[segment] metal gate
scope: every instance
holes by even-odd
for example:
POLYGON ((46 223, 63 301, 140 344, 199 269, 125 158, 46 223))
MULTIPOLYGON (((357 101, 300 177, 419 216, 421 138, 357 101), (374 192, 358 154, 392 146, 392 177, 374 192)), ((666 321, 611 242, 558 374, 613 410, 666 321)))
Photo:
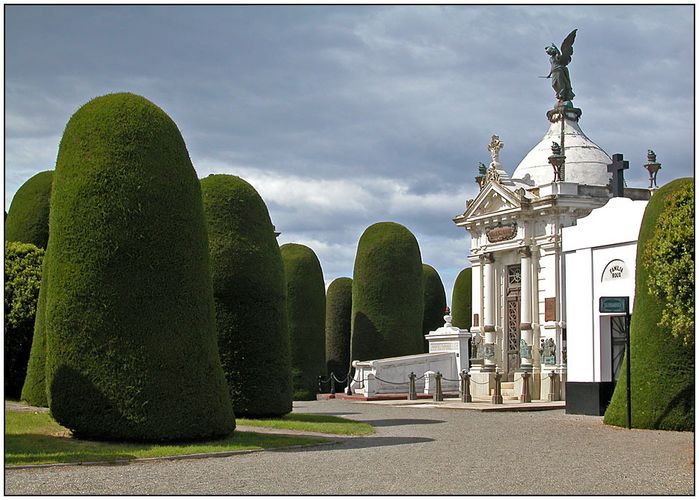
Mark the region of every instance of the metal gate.
POLYGON ((617 381, 620 375, 621 371, 624 354, 625 354, 626 338, 627 333, 626 328, 626 320, 625 316, 611 316, 611 347, 612 379, 615 383, 617 381))

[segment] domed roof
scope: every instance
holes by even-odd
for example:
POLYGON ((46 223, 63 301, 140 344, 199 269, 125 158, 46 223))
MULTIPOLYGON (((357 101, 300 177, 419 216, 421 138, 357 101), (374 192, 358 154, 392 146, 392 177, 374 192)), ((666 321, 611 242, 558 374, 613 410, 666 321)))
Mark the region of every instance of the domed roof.
MULTIPOLYGON (((605 185, 609 183, 610 175, 607 171, 607 165, 611 163, 611 159, 607 153, 585 135, 577 122, 580 113, 572 113, 568 111, 566 115, 564 132, 565 136, 564 153, 566 157, 564 175, 564 181, 590 185, 605 185)), ((561 143, 561 124, 556 113, 549 112, 550 120, 554 120, 542 140, 527 154, 514 171, 511 179, 521 179, 529 184, 537 185, 548 184, 553 181, 553 169, 547 158, 552 155, 551 147, 553 142, 561 143)))

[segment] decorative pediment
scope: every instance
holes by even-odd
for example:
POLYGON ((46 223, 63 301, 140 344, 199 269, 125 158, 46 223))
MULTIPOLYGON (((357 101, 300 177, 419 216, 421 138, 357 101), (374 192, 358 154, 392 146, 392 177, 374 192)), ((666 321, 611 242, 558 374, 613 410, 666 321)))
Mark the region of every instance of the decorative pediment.
POLYGON ((491 215, 502 212, 520 209, 521 205, 520 197, 502 185, 490 181, 480 192, 478 196, 468 206, 467 210, 460 219, 466 219, 491 215))

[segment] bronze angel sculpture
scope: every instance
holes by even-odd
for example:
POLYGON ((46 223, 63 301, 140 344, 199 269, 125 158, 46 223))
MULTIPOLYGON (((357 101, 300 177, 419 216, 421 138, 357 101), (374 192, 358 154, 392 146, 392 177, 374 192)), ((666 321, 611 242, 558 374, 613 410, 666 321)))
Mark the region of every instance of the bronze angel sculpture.
POLYGON ((575 95, 572 90, 571 82, 567 66, 571 61, 571 57, 573 53, 573 44, 575 40, 577 28, 569 34, 562 43, 560 51, 553 43, 544 49, 550 57, 551 70, 547 78, 552 78, 552 86, 556 94, 557 99, 562 103, 573 100, 575 95))

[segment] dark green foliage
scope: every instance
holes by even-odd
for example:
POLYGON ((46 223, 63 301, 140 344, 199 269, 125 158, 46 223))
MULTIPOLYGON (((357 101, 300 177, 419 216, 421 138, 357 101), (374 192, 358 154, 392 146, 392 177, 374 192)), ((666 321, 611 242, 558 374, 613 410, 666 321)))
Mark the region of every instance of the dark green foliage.
POLYGON ((181 441, 228 435, 235 425, 229 393, 218 355, 212 287, 209 271, 208 244, 200 185, 177 126, 161 109, 142 97, 131 94, 112 94, 89 101, 70 118, 60 144, 55 171, 50 218, 51 233, 45 267, 49 276, 45 315, 46 355, 46 381, 49 405, 54 419, 81 437, 142 441, 181 441))
POLYGON ((5 274, 4 291, 4 305, 5 309, 4 324, 5 349, 4 384, 6 398, 19 398, 25 379, 32 341, 41 277, 41 268, 44 255, 44 250, 30 243, 8 242, 5 248, 4 270, 5 274))
POLYGON ((352 292, 352 323, 351 360, 368 360, 415 354, 423 352, 423 276, 421 256, 417 241, 412 233, 402 225, 391 222, 381 222, 368 227, 359 240, 355 261, 352 292))
POLYGON ((326 314, 325 335, 326 349, 325 354, 328 374, 333 373, 340 379, 350 370, 351 311, 352 307, 352 278, 341 277, 334 280, 328 287, 326 299, 326 314))
MULTIPOLYGON (((423 264, 423 283, 424 303, 423 324, 422 331, 424 336, 444 325, 444 320, 445 310, 447 306, 446 301, 446 296, 443 284, 438 272, 431 266, 427 264, 423 264)), ((423 340, 423 352, 428 352, 429 346, 427 340, 423 340)))
POLYGON ((451 310, 452 316, 452 325, 462 329, 470 329, 472 325, 472 268, 466 268, 460 272, 455 281, 452 294, 451 310))
MULTIPOLYGON (((694 346, 685 344, 683 338, 671 336, 669 326, 658 326, 665 304, 649 292, 649 270, 643 256, 657 231, 656 223, 676 194, 684 189, 694 181, 686 178, 676 180, 664 186, 654 193, 646 208, 640 230, 637 250, 635 294, 631 324, 631 375, 632 427, 639 428, 678 430, 694 430, 695 387, 694 382, 694 346)), ((626 356, 622 365, 620 378, 617 383, 610 404, 605 413, 604 423, 622 426, 626 425, 626 356)))
POLYGON ((281 246, 287 289, 287 302, 289 333, 291 349, 293 396, 294 400, 313 400, 318 390, 318 376, 324 376, 326 372, 325 359, 325 289, 322 271, 318 258, 310 248, 299 244, 286 244, 281 246))
POLYGON ((53 176, 53 171, 43 171, 28 179, 18 190, 13 198, 5 223, 5 241, 16 241, 30 243, 45 249, 48 241, 50 200, 53 176))
POLYGON ((210 259, 218 333, 218 342, 221 361, 227 379, 236 416, 243 417, 280 416, 292 411, 291 366, 289 340, 287 327, 284 270, 280 252, 266 205, 255 189, 243 179, 229 175, 211 175, 201 181, 203 199, 208 230, 210 259))
POLYGON ((694 343, 695 282, 694 269, 695 246, 694 223, 694 187, 692 183, 685 183, 682 188, 668 196, 666 209, 657 217, 656 231, 644 250, 643 259, 647 270, 649 291, 665 305, 659 325, 670 329, 672 335, 683 338, 686 344, 694 343))

